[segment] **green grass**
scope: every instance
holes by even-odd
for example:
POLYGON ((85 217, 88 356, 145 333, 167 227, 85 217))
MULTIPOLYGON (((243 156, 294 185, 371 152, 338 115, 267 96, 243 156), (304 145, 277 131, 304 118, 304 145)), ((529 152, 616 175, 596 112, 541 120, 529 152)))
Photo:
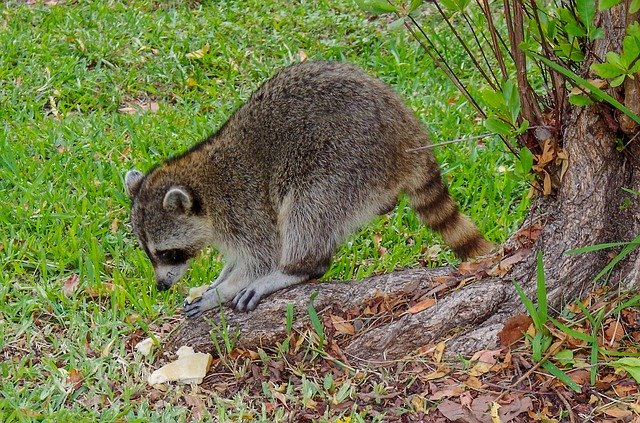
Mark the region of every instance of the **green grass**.
MULTIPOLYGON (((296 61, 301 49, 311 58, 353 61, 394 86, 417 112, 437 142, 480 133, 473 111, 403 32, 389 32, 383 23, 366 19, 350 1, 314 2, 241 2, 121 1, 113 0, 51 6, 28 6, 16 1, 0 7, 0 235, 0 351, 0 416, 2 421, 42 419, 46 421, 116 421, 184 421, 189 414, 184 406, 166 407, 158 414, 136 393, 146 388, 143 375, 150 363, 134 356, 126 341, 135 333, 156 330, 176 313, 188 286, 200 285, 214 278, 221 266, 215 254, 198 259, 184 282, 170 293, 159 293, 153 288, 151 267, 128 227, 128 201, 122 185, 124 172, 134 166, 142 170, 191 146, 221 125, 263 80, 280 67, 296 61), (145 102, 158 103, 158 112, 122 113, 119 109, 145 102), (69 298, 61 291, 65 280, 79 274, 79 286, 69 298), (188 60, 185 55, 209 43, 211 51, 199 60, 188 60), (83 381, 77 389, 67 375, 79 370, 83 381)), ((526 207, 523 184, 514 178, 511 159, 499 142, 490 139, 480 146, 471 141, 437 148, 436 152, 452 191, 463 208, 494 241, 503 241, 517 225, 526 207)), ((350 238, 336 258, 327 278, 349 279, 419 264, 429 247, 442 241, 422 226, 403 201, 394 213, 380 218, 350 238), (387 251, 381 255, 373 240, 378 235, 387 251)), ((229 399, 215 399, 213 414, 227 413, 229 399)), ((432 264, 450 262, 454 257, 445 248, 432 264)))

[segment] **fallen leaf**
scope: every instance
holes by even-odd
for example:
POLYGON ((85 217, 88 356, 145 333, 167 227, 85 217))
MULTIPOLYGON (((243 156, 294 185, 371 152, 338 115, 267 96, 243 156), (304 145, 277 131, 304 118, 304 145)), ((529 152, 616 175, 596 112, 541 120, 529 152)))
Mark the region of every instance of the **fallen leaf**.
POLYGON ((78 287, 79 283, 79 277, 77 274, 73 274, 67 278, 64 283, 62 289, 63 294, 67 297, 69 297, 74 294, 78 287))
POLYGON ((102 349, 101 353, 101 357, 104 358, 108 356, 109 356, 111 349, 116 340, 116 338, 114 338, 102 349))
POLYGON ((423 380, 426 381, 432 380, 439 379, 446 376, 448 372, 440 370, 436 370, 436 371, 430 373, 422 377, 423 380))
POLYGON ((523 413, 532 411, 533 407, 533 402, 530 397, 525 396, 520 397, 516 397, 512 403, 506 404, 502 404, 499 410, 499 417, 501 423, 507 423, 513 420, 518 416, 523 413))
POLYGON ((434 298, 426 298, 408 309, 407 312, 411 314, 415 314, 420 312, 432 306, 437 302, 434 298))
POLYGON ((299 50, 298 53, 299 58, 300 62, 304 62, 307 61, 308 57, 305 51, 303 50, 299 50))
POLYGON ((429 397, 429 401, 437 401, 441 400, 445 398, 456 397, 460 396, 465 391, 465 387, 460 385, 450 387, 443 389, 439 389, 433 392, 429 397))
POLYGON ((630 416, 634 414, 633 413, 632 411, 627 409, 623 409, 617 406, 612 406, 603 410, 603 413, 609 416, 621 419, 621 418, 625 418, 630 416))
POLYGON ((501 420, 499 414, 500 404, 499 404, 495 401, 491 403, 490 410, 490 415, 493 423, 501 423, 501 420))
POLYGON ((442 341, 437 344, 435 349, 433 353, 433 358, 436 363, 440 363, 442 359, 443 354, 445 347, 445 343, 446 342, 442 341))
POLYGON ((75 369, 71 369, 68 374, 67 378, 66 383, 71 386, 73 391, 74 391, 80 388, 82 384, 83 378, 82 374, 79 370, 75 369))
POLYGON ((525 332, 532 322, 532 320, 530 316, 522 314, 518 314, 508 319, 503 328, 498 334, 501 345, 508 346, 523 337, 525 332))
POLYGON ((355 327, 350 321, 346 321, 342 318, 338 316, 332 314, 330 317, 332 323, 337 333, 345 335, 351 335, 355 334, 355 327))
POLYGON ((210 48, 210 44, 208 43, 201 48, 197 50, 185 54, 186 58, 192 60, 197 59, 201 59, 209 52, 210 48))
POLYGON ((522 249, 518 250, 513 254, 507 257, 502 260, 489 273, 491 276, 495 276, 504 277, 514 265, 520 262, 531 254, 531 249, 527 248, 522 249))
POLYGON ((469 421, 464 419, 471 413, 469 411, 463 408, 461 404, 455 402, 450 400, 446 400, 438 405, 437 409, 448 419, 453 422, 460 421, 469 421))
POLYGON ((120 221, 118 218, 117 218, 112 221, 110 228, 112 234, 116 234, 117 233, 120 221))
POLYGON ((607 343, 611 346, 618 344, 621 339, 623 338, 624 334, 624 329, 620 322, 619 323, 617 320, 610 323, 604 333, 605 339, 607 343))

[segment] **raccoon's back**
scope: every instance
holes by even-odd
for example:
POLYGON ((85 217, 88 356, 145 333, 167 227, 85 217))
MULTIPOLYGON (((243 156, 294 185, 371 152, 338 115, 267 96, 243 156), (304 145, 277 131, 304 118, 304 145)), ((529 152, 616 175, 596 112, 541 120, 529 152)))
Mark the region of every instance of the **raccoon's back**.
POLYGON ((373 165, 377 162, 398 156, 408 149, 424 142, 426 137, 419 122, 396 93, 391 88, 351 64, 320 61, 303 63, 284 68, 259 88, 251 97, 248 102, 231 117, 224 130, 231 131, 231 140, 245 148, 248 154, 258 154, 274 163, 284 160, 312 161, 321 164, 329 160, 339 165, 349 156, 346 166, 373 165))

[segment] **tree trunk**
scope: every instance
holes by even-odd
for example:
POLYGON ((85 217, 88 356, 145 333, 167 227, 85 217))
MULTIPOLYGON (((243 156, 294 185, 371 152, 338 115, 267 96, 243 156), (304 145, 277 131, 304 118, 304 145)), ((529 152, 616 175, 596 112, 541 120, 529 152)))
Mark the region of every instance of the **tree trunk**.
MULTIPOLYGON (((574 255, 563 254, 568 250, 608 242, 629 241, 640 233, 640 199, 622 188, 640 191, 640 137, 631 138, 623 152, 618 151, 620 132, 617 115, 608 106, 597 104, 584 108, 573 108, 565 113, 562 143, 570 164, 554 195, 538 198, 523 226, 542 223, 542 230, 533 247, 521 244, 522 231, 505 244, 505 250, 521 259, 506 276, 481 278, 488 273, 498 275, 495 269, 499 258, 465 272, 461 269, 450 278, 453 268, 407 270, 351 283, 308 283, 275 294, 262 302, 254 312, 237 313, 225 308, 224 318, 230 334, 237 333, 236 346, 246 348, 272 345, 285 338, 285 315, 288 302, 295 305, 294 329, 299 330, 308 325, 309 319, 307 309, 311 292, 319 291, 314 306, 328 328, 332 327, 330 315, 345 317, 356 323, 353 335, 345 336, 341 344, 346 359, 380 360, 397 358, 410 354, 421 347, 446 338, 449 353, 470 353, 497 344, 497 335, 507 318, 524 309, 513 288, 513 280, 518 280, 531 299, 535 297, 535 251, 542 250, 550 311, 560 311, 565 303, 591 291, 593 278, 610 260, 610 250, 574 255), (412 313, 397 307, 398 301, 413 302, 429 297, 438 298, 437 303, 419 312, 412 313), (385 302, 391 307, 377 307, 378 324, 366 324, 367 309, 385 302)), ((215 354, 210 333, 219 336, 220 312, 207 314, 207 319, 187 320, 172 334, 166 346, 169 351, 186 344, 215 354)), ((603 57, 607 51, 619 51, 626 26, 627 15, 621 6, 600 14, 600 25, 607 35, 593 44, 590 57, 603 57)), ((609 283, 627 289, 640 289, 640 256, 637 248, 613 270, 608 279, 609 283)))

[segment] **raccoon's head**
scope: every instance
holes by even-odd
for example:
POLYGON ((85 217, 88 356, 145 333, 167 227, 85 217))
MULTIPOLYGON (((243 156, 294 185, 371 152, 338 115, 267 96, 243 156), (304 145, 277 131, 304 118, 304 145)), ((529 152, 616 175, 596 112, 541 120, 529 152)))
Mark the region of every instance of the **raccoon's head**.
POLYGON ((132 227, 141 247, 146 253, 153 264, 157 288, 165 291, 180 279, 189 266, 191 259, 210 243, 211 229, 203 211, 202 203, 187 186, 168 183, 164 178, 150 178, 135 170, 130 170, 125 177, 126 190, 132 202, 132 227))

